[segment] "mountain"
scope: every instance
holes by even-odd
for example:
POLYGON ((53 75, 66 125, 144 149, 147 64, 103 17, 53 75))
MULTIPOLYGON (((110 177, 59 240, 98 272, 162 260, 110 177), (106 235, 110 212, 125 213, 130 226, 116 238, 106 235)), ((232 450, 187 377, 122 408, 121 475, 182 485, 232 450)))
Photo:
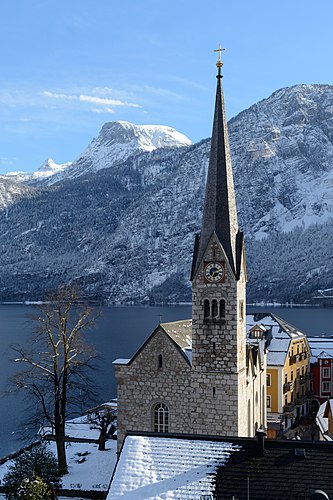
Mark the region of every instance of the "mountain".
POLYGON ((33 186, 50 186, 57 182, 78 177, 87 174, 96 172, 101 169, 115 166, 122 163, 129 158, 143 152, 164 148, 174 148, 188 146, 193 144, 187 137, 170 127, 158 125, 137 125, 124 121, 105 123, 97 138, 93 139, 87 149, 74 161, 58 165, 50 157, 35 173, 14 172, 6 175, 17 181, 33 186))
MULTIPOLYGON (((0 273, 0 300, 40 299, 45 291, 62 282, 78 282, 89 297, 113 302, 130 301, 153 302, 163 300, 181 301, 190 299, 189 272, 195 231, 199 230, 210 144, 208 139, 193 145, 186 145, 187 138, 162 144, 153 140, 154 135, 150 130, 146 145, 138 126, 116 122, 106 124, 84 153, 60 174, 54 174, 51 186, 32 187, 25 183, 20 185, 27 190, 0 214, 0 246, 3 258, 0 273)), ((249 275, 248 300, 307 301, 321 290, 333 288, 333 224, 332 220, 333 130, 333 87, 326 85, 297 85, 277 92, 241 113, 228 123, 235 176, 235 183, 240 223, 246 234, 247 266, 249 275)))
POLYGON ((229 127, 238 198, 238 208, 242 216, 244 225, 251 235, 260 238, 275 231, 289 231, 298 226, 306 227, 317 222, 322 223, 328 220, 333 214, 333 87, 328 85, 298 85, 293 87, 276 91, 271 97, 259 102, 230 121, 229 127))

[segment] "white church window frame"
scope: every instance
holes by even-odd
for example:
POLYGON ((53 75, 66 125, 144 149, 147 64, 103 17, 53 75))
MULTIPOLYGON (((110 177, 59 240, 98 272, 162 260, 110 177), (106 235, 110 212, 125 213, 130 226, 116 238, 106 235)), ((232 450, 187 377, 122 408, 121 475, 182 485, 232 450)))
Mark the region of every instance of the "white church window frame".
POLYGON ((155 404, 153 408, 153 426, 154 432, 159 433, 165 433, 169 432, 169 409, 167 405, 164 403, 160 402, 156 404, 155 404))

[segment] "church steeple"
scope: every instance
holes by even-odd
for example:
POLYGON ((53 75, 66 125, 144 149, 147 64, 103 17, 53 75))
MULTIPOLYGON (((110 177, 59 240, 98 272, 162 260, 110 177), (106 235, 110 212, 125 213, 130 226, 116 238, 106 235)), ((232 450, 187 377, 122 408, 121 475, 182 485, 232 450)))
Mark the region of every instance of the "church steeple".
POLYGON ((215 233, 223 248, 231 268, 237 280, 239 275, 240 254, 242 247, 242 233, 239 232, 231 161, 223 93, 221 69, 223 64, 220 58, 221 47, 218 48, 219 58, 217 62, 218 69, 215 108, 209 165, 206 188, 202 223, 200 237, 197 236, 192 267, 192 281, 197 271, 212 236, 215 233))

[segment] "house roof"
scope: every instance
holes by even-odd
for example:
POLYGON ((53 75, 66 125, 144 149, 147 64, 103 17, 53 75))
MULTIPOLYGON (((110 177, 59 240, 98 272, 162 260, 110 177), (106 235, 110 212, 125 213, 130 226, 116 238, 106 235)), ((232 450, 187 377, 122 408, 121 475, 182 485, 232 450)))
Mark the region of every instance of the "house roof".
POLYGON ((316 363, 318 358, 333 358, 333 338, 317 337, 308 337, 308 341, 311 349, 311 354, 310 363, 316 363))
POLYGON ((130 500, 175 498, 185 500, 199 499, 205 495, 211 495, 218 500, 229 500, 234 497, 240 500, 248 498, 255 500, 300 500, 308 499, 314 490, 324 490, 329 498, 333 498, 333 451, 331 443, 315 441, 264 440, 264 452, 260 454, 260 446, 256 438, 240 438, 143 433, 133 434, 126 436, 113 476, 107 500, 130 500))
POLYGON ((306 335, 296 327, 283 319, 271 313, 256 313, 246 316, 246 323, 247 333, 249 336, 251 332, 256 326, 262 330, 264 334, 268 351, 267 358, 267 366, 282 366, 284 365, 291 341, 299 339, 306 338, 306 335))
POLYGON ((140 500, 149 498, 154 499, 175 498, 192 500, 199 499, 204 495, 212 494, 214 490, 214 475, 218 467, 225 464, 229 459, 230 455, 240 449, 231 443, 212 440, 203 440, 185 437, 181 438, 161 436, 133 435, 128 435, 125 439, 117 465, 113 476, 107 500, 126 499, 140 500))
POLYGON ((299 500, 309 499, 311 494, 315 490, 323 490, 329 498, 333 498, 333 480, 332 476, 333 464, 333 451, 331 443, 323 442, 266 440, 265 445, 265 451, 262 457, 255 454, 255 450, 248 446, 243 446, 239 453, 233 453, 227 463, 218 470, 216 481, 216 499, 221 500, 228 500, 232 498, 243 499, 249 498, 253 500, 299 500))

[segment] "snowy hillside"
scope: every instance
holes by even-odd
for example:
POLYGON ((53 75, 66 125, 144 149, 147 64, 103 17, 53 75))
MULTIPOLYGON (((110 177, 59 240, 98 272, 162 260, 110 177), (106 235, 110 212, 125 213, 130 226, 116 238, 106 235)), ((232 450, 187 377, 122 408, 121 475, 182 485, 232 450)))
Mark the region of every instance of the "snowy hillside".
MULTIPOLYGON (((118 301, 190 300, 189 273, 195 232, 199 230, 210 144, 208 139, 188 147, 185 137, 173 131, 170 136, 162 134, 165 146, 157 148, 161 127, 156 137, 151 126, 144 134, 141 127, 117 122, 107 124, 78 160, 53 177, 66 175, 66 181, 33 190, 22 184, 27 192, 0 214, 0 245, 2 249, 2 266, 0 270, 0 299, 40 299, 46 290, 62 282, 76 281, 82 285, 88 296, 101 300, 118 301)), ((333 158, 333 87, 326 85, 299 85, 288 89, 282 89, 232 119, 229 126, 240 225, 245 230, 249 279, 248 300, 304 301, 318 294, 318 290, 333 288, 333 202, 332 198, 333 158)))
POLYGON ((289 231, 298 226, 306 227, 315 222, 323 223, 333 215, 333 86, 325 85, 298 85, 293 87, 276 91, 272 96, 256 104, 230 121, 229 128, 238 195, 238 209, 242 213, 244 226, 259 239, 273 230, 289 231))

